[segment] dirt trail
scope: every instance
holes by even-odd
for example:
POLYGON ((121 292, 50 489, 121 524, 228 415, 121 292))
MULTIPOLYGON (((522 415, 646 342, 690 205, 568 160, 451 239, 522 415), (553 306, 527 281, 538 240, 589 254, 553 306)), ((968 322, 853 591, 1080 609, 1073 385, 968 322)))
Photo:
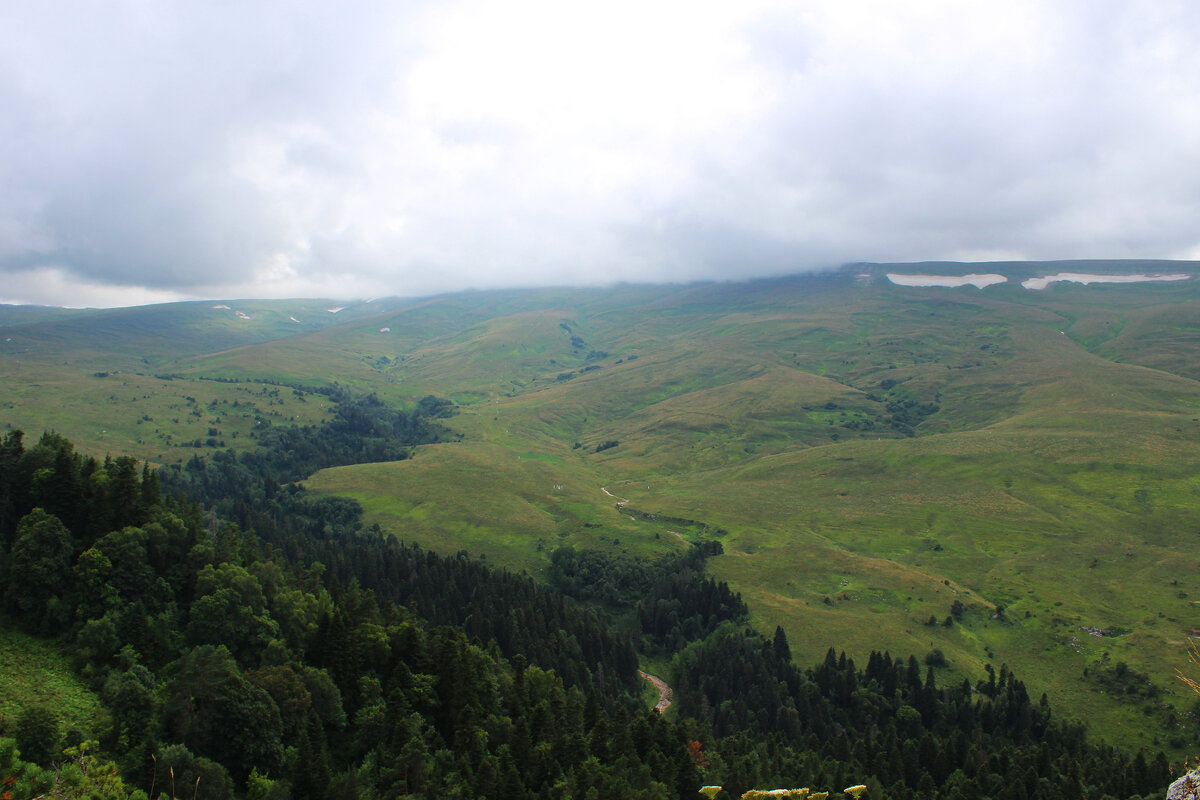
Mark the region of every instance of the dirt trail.
POLYGON ((607 495, 617 500, 617 506, 621 507, 628 503, 630 500, 618 496, 609 491, 606 487, 601 487, 601 491, 607 495))
POLYGON ((639 670, 639 675, 644 679, 654 685, 659 695, 659 700, 654 709, 661 714, 666 711, 672 704, 673 695, 671 687, 664 681, 660 678, 643 671, 639 670))
MULTIPOLYGON (((628 499, 620 497, 612 493, 605 487, 601 487, 601 491, 605 494, 617 500, 616 507, 621 510, 626 504, 630 502, 628 499)), ((685 537, 680 533, 676 531, 666 531, 675 536, 682 541, 686 541, 685 537)), ((637 521, 635 517, 627 515, 630 520, 637 521)))

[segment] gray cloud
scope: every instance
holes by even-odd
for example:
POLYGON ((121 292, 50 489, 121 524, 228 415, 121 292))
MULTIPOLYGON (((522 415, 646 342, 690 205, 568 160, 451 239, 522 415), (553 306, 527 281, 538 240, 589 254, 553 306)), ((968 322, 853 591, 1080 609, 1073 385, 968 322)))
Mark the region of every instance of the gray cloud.
POLYGON ((1200 130, 1200 11, 1191 3, 1014 2, 1005 4, 828 2, 739 4, 611 3, 591 8, 545 2, 491 4, 470 0, 452 4, 15 4, 0 14, 0 299, 78 304, 198 296, 419 294, 464 287, 743 277, 790 272, 849 261, 1016 257, 1182 257, 1199 255, 1200 130))

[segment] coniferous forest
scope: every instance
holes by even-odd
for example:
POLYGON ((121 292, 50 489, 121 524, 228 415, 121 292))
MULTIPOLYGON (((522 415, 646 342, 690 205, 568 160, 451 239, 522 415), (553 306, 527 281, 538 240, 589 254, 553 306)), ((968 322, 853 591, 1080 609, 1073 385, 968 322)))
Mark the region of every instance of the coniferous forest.
POLYGON ((704 575, 705 560, 721 556, 715 541, 653 563, 564 548, 554 553, 547 582, 491 568, 468 554, 437 555, 364 527, 354 501, 309 496, 296 481, 322 466, 408 457, 413 446, 451 435, 436 422, 447 407, 431 397, 410 413, 346 394, 329 424, 280 432, 250 454, 226 452, 156 472, 124 456, 97 461, 52 432, 30 445, 18 431, 0 441, 0 572, 5 623, 62 643, 108 712, 91 731, 63 730, 52 707, 31 707, 0 723, 0 778, 6 796, 329 798, 693 798, 702 784, 718 784, 733 798, 752 788, 802 785, 825 791, 865 782, 870 797, 903 800, 1091 800, 1162 796, 1172 772, 1163 754, 1123 752, 1095 743, 1002 665, 973 680, 939 682, 936 670, 910 656, 875 652, 863 666, 832 649, 819 665, 796 665, 782 630, 767 638, 749 628, 742 598, 704 575), (669 721, 648 707, 638 669, 640 655, 668 664, 675 702, 669 721))

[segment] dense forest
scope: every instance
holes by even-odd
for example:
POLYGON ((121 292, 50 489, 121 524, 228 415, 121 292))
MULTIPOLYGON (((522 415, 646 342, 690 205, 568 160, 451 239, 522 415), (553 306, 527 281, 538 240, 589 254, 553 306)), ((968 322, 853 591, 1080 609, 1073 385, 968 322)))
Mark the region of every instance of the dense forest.
POLYGON ((259 451, 194 459, 181 469, 155 472, 125 457, 96 461, 51 432, 28 448, 18 431, 0 441, 0 582, 6 623, 63 642, 109 712, 90 734, 61 728, 54 708, 32 706, 0 724, 0 791, 15 797, 56 796, 130 797, 164 793, 201 798, 693 798, 702 784, 721 784, 732 798, 751 788, 806 785, 827 790, 865 782, 870 796, 915 800, 1005 800, 1161 797, 1171 774, 1165 757, 1088 744, 1081 728, 1052 715, 1046 696, 1034 700, 1008 668, 940 686, 934 666, 873 652, 864 669, 834 650, 811 669, 796 666, 782 630, 765 638, 746 626, 748 611, 738 594, 704 576, 705 559, 721 556, 712 541, 654 563, 567 549, 553 553, 548 583, 490 568, 467 554, 437 555, 363 527, 355 502, 309 496, 295 481, 314 468, 380 457, 407 457, 415 445, 449 435, 436 421, 448 408, 435 401, 406 413, 346 394, 329 424, 266 436, 259 451), (640 654, 669 662, 676 703, 671 722, 646 707, 637 668, 640 654))

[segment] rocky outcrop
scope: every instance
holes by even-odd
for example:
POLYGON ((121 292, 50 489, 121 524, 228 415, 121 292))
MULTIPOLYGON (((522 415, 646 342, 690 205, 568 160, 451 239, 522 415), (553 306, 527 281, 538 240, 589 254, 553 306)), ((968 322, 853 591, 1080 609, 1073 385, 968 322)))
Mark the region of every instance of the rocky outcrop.
POLYGON ((1165 800, 1200 800, 1200 768, 1186 774, 1171 784, 1165 800))

